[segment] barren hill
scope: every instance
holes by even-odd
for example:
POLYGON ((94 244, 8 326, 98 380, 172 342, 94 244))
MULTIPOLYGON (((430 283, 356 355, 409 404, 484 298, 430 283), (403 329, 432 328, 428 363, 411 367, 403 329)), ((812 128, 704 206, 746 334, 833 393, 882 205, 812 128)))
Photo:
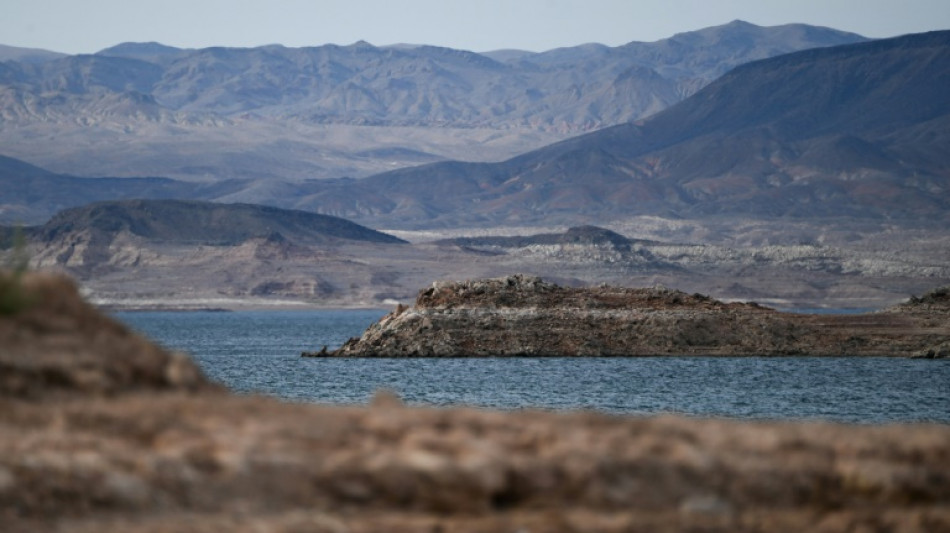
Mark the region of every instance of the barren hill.
POLYGON ((34 231, 34 235, 43 242, 48 243, 72 234, 93 233, 110 239, 124 232, 146 240, 164 243, 214 244, 234 245, 253 238, 289 238, 295 241, 308 244, 347 240, 394 244, 404 242, 399 239, 336 217, 250 204, 219 204, 207 202, 172 200, 128 200, 122 201, 95 203, 87 206, 62 211, 45 224, 34 231))

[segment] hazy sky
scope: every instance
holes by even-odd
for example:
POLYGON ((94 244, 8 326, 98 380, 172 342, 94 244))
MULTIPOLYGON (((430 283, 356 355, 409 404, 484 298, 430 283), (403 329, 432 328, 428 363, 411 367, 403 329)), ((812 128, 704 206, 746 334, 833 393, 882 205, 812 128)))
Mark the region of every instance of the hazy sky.
POLYGON ((277 43, 295 47, 333 43, 346 45, 362 39, 376 45, 403 43, 430 44, 477 51, 514 48, 538 51, 596 41, 613 46, 632 41, 653 41, 683 32, 740 19, 764 26, 796 22, 827 26, 875 38, 940 29, 950 29, 950 0, 462 0, 157 0, 142 2, 127 0, 0 0, 0 44, 47 49, 69 53, 90 53, 126 41, 156 41, 179 47, 252 46, 277 43))

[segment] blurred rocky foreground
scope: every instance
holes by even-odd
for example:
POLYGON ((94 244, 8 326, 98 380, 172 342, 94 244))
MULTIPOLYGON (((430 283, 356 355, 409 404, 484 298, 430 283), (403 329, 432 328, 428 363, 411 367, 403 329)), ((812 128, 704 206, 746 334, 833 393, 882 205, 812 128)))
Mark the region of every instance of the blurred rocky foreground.
POLYGON ((0 294, 0 530, 76 532, 142 531, 353 532, 386 531, 477 532, 758 531, 950 531, 950 427, 937 425, 862 427, 817 423, 758 423, 672 417, 624 418, 588 413, 514 412, 405 408, 394 396, 380 393, 370 406, 350 408, 287 404, 270 399, 234 395, 206 381, 190 360, 158 348, 81 302, 73 285, 65 279, 30 275, 14 283, 5 275, 0 294))

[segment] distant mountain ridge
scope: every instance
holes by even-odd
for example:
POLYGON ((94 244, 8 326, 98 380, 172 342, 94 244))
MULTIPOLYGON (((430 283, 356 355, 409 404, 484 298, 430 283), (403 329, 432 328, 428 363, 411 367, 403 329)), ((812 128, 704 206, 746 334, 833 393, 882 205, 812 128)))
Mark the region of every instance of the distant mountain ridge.
POLYGON ((166 64, 174 60, 184 56, 194 49, 185 49, 164 45, 154 41, 152 42, 128 42, 119 44, 99 51, 95 55, 101 56, 126 58, 149 62, 151 63, 166 64))
POLYGON ((647 116, 683 99, 731 68, 748 61, 804 49, 864 41, 860 35, 802 25, 763 27, 736 21, 722 26, 683 34, 652 43, 631 43, 622 46, 584 45, 536 53, 477 53, 425 45, 376 47, 367 43, 290 48, 275 45, 247 48, 180 49, 156 43, 123 43, 90 55, 65 56, 37 62, 13 61, 0 62, 0 143, 3 153, 59 172, 84 176, 159 176, 204 180, 211 176, 299 180, 330 177, 361 177, 392 168, 419 164, 419 157, 366 158, 354 146, 377 140, 363 149, 394 149, 423 156, 426 162, 448 159, 498 161, 573 135, 647 116), (353 140, 352 128, 374 127, 353 140))
MULTIPOLYGON (((376 47, 362 41, 348 46, 329 45, 291 49, 276 45, 248 48, 179 49, 156 43, 123 43, 91 55, 71 56, 38 64, 10 65, 0 82, 20 97, 52 90, 68 98, 100 93, 141 92, 167 111, 229 115, 252 112, 262 115, 329 123, 454 125, 458 126, 528 124, 535 127, 583 131, 648 115, 684 97, 739 63, 808 48, 862 41, 863 36, 798 24, 766 28, 735 20, 727 25, 681 34, 653 43, 634 42, 614 48, 594 44, 512 56, 502 62, 477 53, 425 45, 410 47, 376 47)), ((8 103, 4 119, 15 121, 30 118, 8 103)))
POLYGON ((264 238, 279 241, 288 239, 309 244, 324 244, 331 241, 349 240, 393 244, 404 243, 401 239, 331 216, 250 204, 220 204, 207 202, 172 200, 123 200, 97 203, 62 211, 42 226, 30 229, 30 234, 38 241, 48 243, 67 235, 88 232, 110 240, 123 231, 150 241, 165 243, 225 245, 235 245, 252 238, 264 238))
POLYGON ((298 207, 320 209, 370 224, 411 227, 527 223, 597 223, 642 214, 669 216, 837 217, 915 219, 948 218, 950 209, 950 91, 950 30, 796 53, 742 65, 678 105, 642 121, 615 126, 555 144, 497 164, 440 163, 389 172, 350 184, 329 184, 298 207))
POLYGON ((146 198, 155 199, 214 199, 242 189, 248 184, 238 181, 225 181, 214 183, 192 183, 163 178, 82 178, 54 173, 15 159, 0 155, 0 224, 12 225, 17 224, 33 225, 46 223, 48 219, 61 210, 81 206, 98 201, 146 198))
MULTIPOLYGON (((316 74, 337 87, 325 96, 321 87, 316 92, 291 84, 307 102, 288 112, 276 112, 281 117, 303 115, 320 121, 367 122, 376 124, 411 123, 431 125, 520 124, 571 131, 588 130, 648 115, 682 98, 738 64, 802 49, 863 41, 864 37, 835 30, 798 25, 765 28, 738 21, 724 26, 691 32, 653 43, 633 43, 615 48, 586 45, 529 55, 503 63, 472 52, 424 45, 400 50, 377 48, 363 41, 344 48, 331 45, 310 49, 285 49, 274 45, 263 50, 283 59, 305 51, 310 58, 294 57, 295 65, 319 57, 316 74), (703 36, 690 41, 686 36, 695 34, 703 36)), ((160 84, 155 96, 162 103, 168 98, 167 86, 160 84)), ((189 103, 181 107, 187 110, 215 110, 189 103)), ((256 86, 253 93, 245 88, 242 96, 259 95, 264 87, 256 86)), ((267 113, 267 103, 256 110, 267 113)))
POLYGON ((892 39, 807 51, 759 61, 737 68, 682 103, 642 121, 623 124, 557 143, 497 164, 445 162, 388 172, 363 179, 313 180, 297 183, 260 183, 244 180, 226 180, 202 184, 166 181, 114 183, 108 197, 90 181, 59 182, 49 176, 30 179, 3 176, 4 164, 0 164, 0 179, 9 185, 6 212, 25 211, 42 200, 47 216, 64 206, 53 202, 58 191, 80 203, 102 199, 152 196, 264 203, 347 218, 369 226, 406 229, 538 224, 551 225, 605 224, 635 216, 781 218, 851 217, 867 220, 943 220, 950 213, 948 143, 950 136, 950 73, 950 32, 934 32, 892 39))
POLYGON ((5 61, 15 61, 23 63, 35 64, 62 58, 67 57, 67 54, 60 53, 42 49, 28 48, 0 45, 0 62, 5 61))

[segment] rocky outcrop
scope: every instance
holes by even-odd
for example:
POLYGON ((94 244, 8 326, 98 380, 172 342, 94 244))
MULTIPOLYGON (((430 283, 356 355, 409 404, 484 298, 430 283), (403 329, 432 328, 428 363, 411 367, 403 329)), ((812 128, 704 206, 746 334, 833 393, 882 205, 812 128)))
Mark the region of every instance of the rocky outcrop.
POLYGON ((925 348, 914 354, 914 358, 933 359, 943 359, 950 358, 950 340, 930 347, 925 348))
POLYGON ((206 380, 192 360, 185 355, 164 350, 89 305, 80 298, 76 286, 67 278, 37 274, 27 274, 21 277, 0 271, 0 301, 6 302, 0 311, 0 398, 46 399, 62 396, 113 396, 131 391, 153 390, 202 391, 221 390, 218 386, 206 380))
MULTIPOLYGON (((172 356, 82 303, 71 282, 46 276, 26 276, 20 292, 0 314, 0 353, 4 362, 0 392, 0 525, 4 533, 51 531, 63 533, 160 532, 480 532, 517 531, 583 532, 670 531, 950 531, 950 427, 939 425, 860 427, 819 423, 753 423, 673 417, 625 418, 589 413, 516 412, 407 408, 393 394, 379 393, 369 407, 329 407, 281 403, 273 399, 227 394, 207 383, 184 356, 172 356), (9 386, 11 377, 25 381, 26 388, 9 386)), ((664 304, 675 308, 678 293, 665 291, 664 304)), ((715 307, 723 305, 699 297, 693 304, 715 307)), ((428 297, 450 306, 438 289, 428 297)), ((0 283, 0 298, 14 285, 0 283)))
POLYGON ((673 355, 768 356, 793 355, 853 356, 907 356, 950 339, 950 300, 939 291, 884 312, 860 315, 810 315, 783 313, 751 303, 724 303, 705 296, 661 288, 621 288, 617 287, 569 288, 543 282, 540 278, 518 275, 501 278, 437 284, 420 292, 414 307, 399 307, 368 329, 359 339, 352 339, 335 351, 305 355, 411 357, 519 356, 638 356, 673 355))

